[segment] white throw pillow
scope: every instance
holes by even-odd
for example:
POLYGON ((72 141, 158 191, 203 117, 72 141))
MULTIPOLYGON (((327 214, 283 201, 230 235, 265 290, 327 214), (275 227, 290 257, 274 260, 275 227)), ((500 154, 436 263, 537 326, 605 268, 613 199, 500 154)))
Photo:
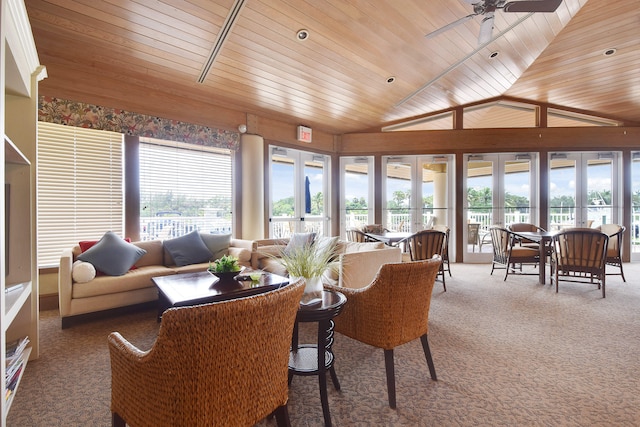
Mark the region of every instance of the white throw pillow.
POLYGON ((96 275, 96 269, 91 263, 78 260, 73 263, 72 272, 72 277, 75 282, 79 283, 83 283, 91 281, 96 275))

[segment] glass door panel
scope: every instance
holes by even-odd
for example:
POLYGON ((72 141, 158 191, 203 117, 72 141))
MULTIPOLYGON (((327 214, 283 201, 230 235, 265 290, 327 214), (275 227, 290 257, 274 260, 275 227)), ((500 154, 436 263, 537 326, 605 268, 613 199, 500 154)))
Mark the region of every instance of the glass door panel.
POLYGON ((492 251, 491 246, 482 244, 489 232, 489 227, 495 223, 497 202, 494 198, 496 184, 494 178, 497 171, 497 159, 492 156, 469 156, 466 165, 466 212, 467 226, 463 231, 463 240, 466 244, 465 260, 472 262, 485 262, 491 259, 486 256, 476 256, 484 251, 489 255, 492 251))
POLYGON ((410 159, 396 158, 388 158, 386 166, 385 183, 385 197, 386 203, 384 207, 383 217, 385 218, 384 226, 388 229, 398 231, 399 227, 408 228, 410 231, 414 229, 414 224, 417 220, 415 216, 416 209, 412 199, 414 193, 412 180, 415 162, 410 159))
POLYGON ((586 189, 587 203, 584 205, 587 207, 586 224, 584 220, 581 226, 588 227, 597 227, 603 224, 614 223, 614 210, 612 185, 613 159, 600 156, 600 158, 592 159, 587 159, 587 172, 586 189))
POLYGON ((535 173, 531 166, 531 160, 527 159, 520 159, 505 162, 503 175, 504 185, 504 208, 505 224, 522 223, 535 223, 536 214, 532 210, 532 205, 531 201, 532 195, 532 175, 535 173))
POLYGON ((273 149, 271 156, 270 204, 269 235, 272 238, 285 238, 290 236, 296 229, 297 220, 295 198, 296 191, 295 184, 295 160, 287 156, 287 150, 273 149))
POLYGON ((574 227, 576 222, 576 185, 578 181, 576 178, 577 168, 577 163, 575 158, 570 158, 565 155, 551 155, 549 166, 549 226, 550 230, 557 230, 568 227, 574 227))
POLYGON ((367 224, 373 223, 374 214, 373 209, 373 157, 344 157, 340 159, 341 165, 341 181, 342 185, 341 192, 341 235, 346 236, 345 231, 350 228, 360 228, 367 224))
POLYGON ((640 152, 636 152, 632 154, 631 172, 632 186, 631 190, 632 194, 631 221, 630 240, 631 238, 631 262, 640 259, 640 152))
POLYGON ((320 236, 325 235, 324 227, 327 216, 325 207, 328 202, 328 198, 326 181, 325 164, 325 156, 317 155, 308 156, 303 154, 304 168, 305 191, 303 213, 303 226, 302 228, 304 232, 313 232, 320 236))

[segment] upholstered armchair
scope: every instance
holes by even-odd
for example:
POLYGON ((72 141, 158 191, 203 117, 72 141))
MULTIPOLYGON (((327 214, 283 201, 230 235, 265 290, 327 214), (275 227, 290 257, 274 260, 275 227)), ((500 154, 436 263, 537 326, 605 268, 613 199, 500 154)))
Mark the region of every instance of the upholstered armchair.
POLYGON ((290 426, 287 408, 289 351, 295 319, 304 287, 301 281, 274 291, 235 300, 189 307, 172 308, 164 312, 157 340, 149 351, 141 351, 116 332, 111 333, 108 338, 111 360, 112 384, 111 412, 114 426, 204 426, 252 426, 274 412, 279 426, 290 426))
POLYGON ((434 282, 441 265, 441 259, 437 257, 429 260, 410 262, 388 263, 381 266, 376 276, 368 286, 358 289, 343 288, 325 285, 325 287, 342 293, 347 297, 347 301, 341 313, 334 319, 336 331, 361 342, 384 350, 389 404, 392 409, 396 407, 394 348, 419 338, 421 340, 431 378, 437 380, 436 374, 427 338, 429 309, 434 282))

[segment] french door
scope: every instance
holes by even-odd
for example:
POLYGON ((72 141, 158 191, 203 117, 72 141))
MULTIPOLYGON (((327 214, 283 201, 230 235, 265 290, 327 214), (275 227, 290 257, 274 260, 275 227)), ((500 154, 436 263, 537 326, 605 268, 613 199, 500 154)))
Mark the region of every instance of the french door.
POLYGON ((328 183, 331 157, 303 151, 278 147, 270 147, 269 154, 270 167, 269 171, 270 185, 269 210, 269 237, 274 238, 285 238, 294 233, 303 232, 314 232, 318 235, 325 235, 330 228, 329 206, 330 196, 330 189, 328 183))
POLYGON ((549 229, 556 230, 567 227, 582 227, 593 228, 605 223, 619 223, 621 219, 620 205, 621 195, 618 189, 622 189, 621 175, 618 171, 620 153, 573 152, 569 153, 550 153, 549 188, 549 229))
POLYGON ((492 258, 492 248, 489 231, 492 225, 504 227, 510 224, 523 222, 537 224, 539 216, 538 203, 538 167, 537 156, 530 154, 505 154, 466 155, 464 165, 464 177, 465 206, 467 226, 462 229, 465 252, 464 256, 465 262, 490 262, 492 258))
POLYGON ((383 157, 382 165, 384 170, 383 181, 383 221, 386 228, 393 230, 407 232, 414 232, 430 228, 434 225, 445 225, 452 228, 453 220, 453 199, 452 192, 454 188, 453 156, 419 156, 383 157))

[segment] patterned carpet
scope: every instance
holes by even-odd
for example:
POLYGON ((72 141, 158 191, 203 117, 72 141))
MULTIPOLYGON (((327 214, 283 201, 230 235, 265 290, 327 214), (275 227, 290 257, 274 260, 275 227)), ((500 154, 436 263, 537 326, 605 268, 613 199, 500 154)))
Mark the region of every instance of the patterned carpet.
MULTIPOLYGON (((397 411, 388 408, 383 352, 338 335, 335 342, 336 369, 343 390, 336 391, 329 380, 329 401, 333 426, 640 426, 640 299, 639 264, 625 264, 626 284, 617 276, 608 277, 607 298, 603 300, 595 285, 562 283, 558 295, 551 285, 538 285, 536 276, 510 276, 505 283, 501 271, 489 276, 490 266, 453 264, 446 294, 436 282, 431 309, 429 339, 438 377, 438 382, 431 382, 420 343, 416 341, 396 349, 397 411)), ((62 331, 56 310, 41 313, 41 358, 29 364, 7 420, 8 426, 110 426, 110 372, 106 336, 116 330, 140 348, 150 348, 158 331, 154 310, 144 312, 88 322, 62 331)), ((323 420, 316 377, 295 377, 291 386, 289 410, 293 426, 322 426, 323 420)), ((275 426, 275 420, 263 420, 258 426, 275 426)))

